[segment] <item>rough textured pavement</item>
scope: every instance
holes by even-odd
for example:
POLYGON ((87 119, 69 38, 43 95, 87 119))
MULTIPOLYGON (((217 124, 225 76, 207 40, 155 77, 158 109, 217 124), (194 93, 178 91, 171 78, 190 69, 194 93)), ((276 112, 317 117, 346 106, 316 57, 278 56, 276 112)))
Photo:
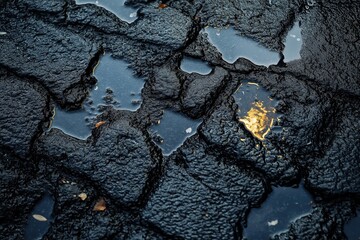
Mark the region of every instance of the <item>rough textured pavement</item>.
POLYGON ((314 199, 311 212, 291 223, 286 231, 275 235, 272 239, 345 239, 344 226, 360 207, 360 2, 353 0, 285 0, 261 1, 171 0, 161 3, 151 0, 128 0, 126 4, 138 9, 137 20, 130 24, 119 19, 112 13, 95 5, 76 5, 74 0, 0 0, 0 233, 1 239, 23 239, 25 226, 33 208, 46 192, 55 199, 53 219, 43 239, 241 239, 250 208, 262 206, 273 186, 297 186, 302 180, 314 199), (50 129, 54 105, 67 109, 78 109, 84 101, 97 80, 92 75, 93 70, 104 50, 115 58, 126 60, 135 73, 145 79, 141 106, 136 112, 122 111, 106 108, 93 124, 92 134, 86 141, 69 136, 58 129, 50 129), (267 67, 257 65, 242 57, 233 64, 226 63, 201 29, 205 27, 233 27, 242 35, 254 39, 271 50, 282 52, 287 33, 296 21, 300 22, 303 42, 300 59, 267 67), (262 140, 255 137, 237 117, 238 107, 232 94, 246 79, 255 79, 278 103, 276 110, 282 116, 276 123, 283 131, 272 131, 262 140), (202 123, 195 134, 169 156, 164 156, 149 132, 149 127, 161 117, 162 111, 169 108, 195 119, 202 118, 202 123), (213 69, 209 75, 190 74, 181 70, 180 63, 184 55, 206 61, 213 69), (102 199, 106 202, 106 211, 93 211, 94 206, 102 199), (83 201, 77 196, 86 192, 87 198, 83 201), (95 126, 100 120, 106 123, 95 126))

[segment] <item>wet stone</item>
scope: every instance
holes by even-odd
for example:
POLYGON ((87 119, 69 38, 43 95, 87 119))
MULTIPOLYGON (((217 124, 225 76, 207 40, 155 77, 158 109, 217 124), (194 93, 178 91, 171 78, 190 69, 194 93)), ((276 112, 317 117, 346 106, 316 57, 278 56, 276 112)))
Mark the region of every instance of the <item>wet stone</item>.
POLYGON ((252 208, 247 219, 247 226, 244 230, 243 237, 247 239, 269 239, 273 235, 279 232, 286 230, 290 223, 303 216, 310 213, 312 209, 311 204, 312 198, 308 192, 304 188, 301 184, 299 188, 279 187, 274 188, 260 208, 252 208))
POLYGON ((40 138, 37 144, 37 153, 47 158, 46 156, 51 156, 56 159, 55 164, 85 176, 91 180, 94 184, 101 186, 105 193, 117 202, 126 205, 131 205, 137 203, 145 189, 149 176, 156 166, 156 161, 151 156, 146 143, 144 137, 140 131, 130 126, 129 121, 121 120, 111 123, 107 123, 99 127, 97 139, 92 138, 91 141, 84 141, 73 138, 56 129, 52 129, 51 131, 40 138))
POLYGON ((36 171, 34 166, 27 161, 25 162, 21 159, 19 159, 11 153, 6 151, 2 148, 0 148, 0 226, 0 232, 2 237, 9 240, 24 239, 25 229, 24 227, 27 223, 29 215, 38 201, 40 201, 44 191, 44 183, 33 178, 34 172, 36 171))
MULTIPOLYGON (((250 131, 245 128, 245 125, 236 118, 239 109, 232 95, 230 103, 226 103, 216 108, 204 123, 199 130, 199 134, 205 139, 208 144, 211 144, 213 150, 234 157, 234 164, 250 163, 252 167, 258 169, 265 174, 270 180, 280 184, 288 185, 295 181, 297 177, 298 171, 290 160, 290 156, 282 151, 278 146, 267 139, 261 140, 255 137, 250 131)), ((255 92, 249 91, 257 94, 261 96, 266 96, 265 101, 269 93, 257 90, 258 86, 249 84, 245 82, 244 94, 247 86, 251 86, 250 90, 255 90, 255 92)), ((250 98, 243 101, 241 107, 251 108, 245 102, 252 103, 251 94, 250 98)), ((280 133, 272 133, 272 129, 269 134, 274 134, 278 135, 280 133)), ((245 95, 240 91, 241 97, 245 95)))
POLYGON ((139 10, 138 15, 139 17, 137 21, 130 25, 127 35, 128 36, 133 39, 163 46, 172 49, 177 49, 184 45, 187 40, 187 35, 190 30, 191 32, 192 23, 191 19, 178 11, 174 9, 169 7, 161 9, 153 7, 147 7, 139 10))
MULTIPOLYGON (((119 34, 125 34, 128 27, 128 23, 118 18, 117 16, 103 8, 94 4, 90 4, 78 5, 73 4, 68 7, 66 15, 67 16, 66 21, 76 26, 81 26, 83 28, 94 29, 99 30, 106 33, 119 34)), ((78 27, 73 30, 79 31, 78 27)))
POLYGON ((189 118, 180 113, 177 113, 170 110, 165 110, 161 119, 158 120, 158 123, 153 124, 150 128, 150 131, 154 141, 162 150, 164 155, 169 155, 175 150, 188 138, 193 135, 197 133, 197 128, 202 121, 201 119, 195 120, 189 118))
POLYGON ((0 145, 14 150, 19 156, 24 157, 28 155, 32 144, 33 138, 42 131, 40 129, 47 116, 47 95, 39 88, 23 80, 13 76, 0 75, 0 89, 1 87, 0 98, 1 113, 0 122, 0 145))
POLYGON ((160 182, 159 186, 152 195, 143 212, 142 217, 169 234, 187 239, 193 238, 202 239, 216 239, 223 238, 230 239, 234 238, 236 226, 237 222, 243 218, 247 210, 252 204, 256 204, 264 193, 264 186, 261 178, 243 169, 227 165, 214 157, 205 153, 204 145, 200 144, 195 137, 185 143, 179 153, 179 161, 183 161, 187 167, 185 168, 176 165, 172 162, 170 162, 160 182))
POLYGON ((156 69, 154 75, 150 78, 151 86, 151 91, 156 98, 161 99, 175 99, 179 97, 179 94, 181 86, 180 81, 174 69, 172 69, 170 65, 166 64, 156 69))
POLYGON ((110 0, 76 0, 76 4, 88 4, 86 3, 94 4, 98 6, 102 7, 109 11, 113 13, 119 18, 124 21, 131 23, 135 21, 137 17, 137 9, 135 9, 131 7, 125 5, 125 0, 120 0, 116 1, 110 0))
POLYGON ((275 65, 279 62, 280 58, 279 52, 272 51, 261 45, 255 41, 247 37, 240 36, 238 32, 232 28, 224 29, 218 29, 209 27, 204 30, 207 34, 210 42, 215 46, 222 55, 223 59, 227 62, 232 64, 239 58, 245 58, 258 65, 265 65, 263 66, 275 65))
POLYGON ((8 37, 0 39, 2 48, 2 56, 0 59, 0 64, 14 71, 19 75, 32 77, 48 89, 60 104, 71 103, 77 103, 85 97, 87 86, 82 80, 86 74, 86 70, 91 60, 95 55, 97 51, 97 46, 90 41, 79 36, 64 28, 60 28, 34 17, 25 15, 14 8, 8 7, 0 10, 0 24, 8 37), (77 95, 75 99, 69 91, 69 87, 73 87, 77 84, 77 88, 82 90, 76 91, 77 95))
POLYGON ((187 114, 192 117, 195 118, 201 117, 209 108, 211 108, 213 102, 215 101, 221 90, 221 88, 229 78, 228 72, 224 68, 216 67, 210 75, 203 76, 196 74, 190 75, 184 85, 184 92, 181 101, 182 107, 187 114))
POLYGON ((327 2, 323 8, 317 4, 302 18, 301 25, 304 46, 301 52, 301 62, 296 61, 292 64, 288 64, 286 71, 291 71, 297 74, 305 75, 314 82, 333 92, 345 92, 360 96, 360 85, 358 79, 360 72, 358 61, 360 42, 358 41, 360 34, 358 24, 358 17, 360 13, 360 6, 358 3, 354 4, 340 4, 327 2))
POLYGON ((230 0, 224 0, 222 1, 206 1, 206 4, 203 4, 199 15, 204 25, 212 27, 225 27, 229 25, 233 26, 237 30, 244 36, 259 40, 264 45, 274 50, 280 51, 281 47, 281 38, 283 37, 279 33, 282 28, 292 20, 292 16, 300 11, 301 6, 299 1, 288 1, 284 0, 274 1, 254 1, 240 0, 236 1, 230 0))
POLYGON ((96 239, 109 238, 110 235, 116 234, 123 224, 129 225, 126 219, 131 219, 130 215, 117 209, 116 214, 115 211, 116 205, 107 198, 105 198, 106 203, 106 207, 105 211, 101 212, 92 211, 95 204, 103 193, 97 192, 91 184, 82 178, 66 175, 61 175, 57 183, 56 202, 54 212, 56 212, 56 216, 49 230, 44 237, 51 239, 73 239, 77 238, 82 239, 96 239), (78 196, 82 193, 86 193, 87 197, 84 201, 78 196))
POLYGON ((360 102, 356 101, 352 103, 344 103, 342 106, 344 110, 339 116, 340 122, 332 131, 334 136, 333 140, 325 151, 323 156, 315 158, 308 164, 309 174, 306 180, 310 188, 315 190, 324 192, 328 194, 354 194, 358 196, 360 195, 360 164, 359 160, 360 150, 360 140, 358 130, 360 127, 360 113, 358 107, 360 102))

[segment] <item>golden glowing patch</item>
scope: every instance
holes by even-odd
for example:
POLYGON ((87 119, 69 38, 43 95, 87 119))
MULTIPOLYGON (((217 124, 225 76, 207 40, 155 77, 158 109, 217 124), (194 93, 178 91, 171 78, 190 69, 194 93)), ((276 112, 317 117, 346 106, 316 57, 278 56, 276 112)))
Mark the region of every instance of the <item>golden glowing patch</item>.
POLYGON ((274 121, 274 119, 271 115, 275 110, 272 108, 267 108, 264 106, 262 101, 257 101, 253 103, 252 104, 252 108, 247 112, 246 116, 243 117, 238 120, 243 123, 248 130, 257 138, 260 140, 264 140, 266 135, 269 133, 274 121))

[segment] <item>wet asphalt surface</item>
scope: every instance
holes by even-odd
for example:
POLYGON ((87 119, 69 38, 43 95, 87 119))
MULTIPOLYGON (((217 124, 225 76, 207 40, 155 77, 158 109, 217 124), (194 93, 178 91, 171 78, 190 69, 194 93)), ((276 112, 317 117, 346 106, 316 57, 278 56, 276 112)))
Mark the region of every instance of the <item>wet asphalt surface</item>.
POLYGON ((150 0, 128 0, 123 12, 113 12, 103 4, 78 4, 73 0, 0 0, 0 233, 1 239, 278 239, 359 239, 360 179, 360 2, 353 0, 294 0, 250 1, 180 0, 159 2, 150 0), (261 48, 254 56, 237 55, 237 39, 233 50, 225 53, 217 36, 237 35, 246 44, 261 48), (120 79, 126 71, 127 80, 140 81, 135 90, 127 85, 118 89, 102 85, 101 77, 120 79), (300 43, 299 53, 288 55, 287 38, 292 37, 300 43), (83 112, 80 118, 72 118, 74 112, 83 112), (260 62, 271 53, 270 62, 260 62), (63 130, 70 124, 72 133, 63 130), (105 96, 95 92, 98 86, 105 96), (109 65, 101 62, 111 58, 109 65), (128 15, 122 20, 124 11, 128 15))

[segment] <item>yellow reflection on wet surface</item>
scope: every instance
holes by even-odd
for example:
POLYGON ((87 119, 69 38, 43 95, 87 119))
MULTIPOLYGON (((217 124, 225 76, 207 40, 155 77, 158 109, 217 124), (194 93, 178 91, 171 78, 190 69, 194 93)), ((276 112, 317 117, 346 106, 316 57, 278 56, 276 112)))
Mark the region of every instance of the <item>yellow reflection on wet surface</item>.
POLYGON ((252 133, 253 136, 262 141, 271 130, 278 116, 275 111, 276 101, 270 97, 270 94, 262 87, 258 83, 245 80, 240 86, 234 94, 234 99, 238 106, 237 117, 238 121, 244 124, 245 128, 252 133))
POLYGON ((274 117, 269 114, 270 113, 274 113, 276 109, 272 108, 268 108, 264 106, 263 101, 257 101, 252 103, 252 107, 251 108, 244 117, 240 118, 239 119, 240 122, 244 123, 245 127, 256 137, 261 140, 264 140, 266 135, 270 132, 272 125, 273 127, 274 117))

